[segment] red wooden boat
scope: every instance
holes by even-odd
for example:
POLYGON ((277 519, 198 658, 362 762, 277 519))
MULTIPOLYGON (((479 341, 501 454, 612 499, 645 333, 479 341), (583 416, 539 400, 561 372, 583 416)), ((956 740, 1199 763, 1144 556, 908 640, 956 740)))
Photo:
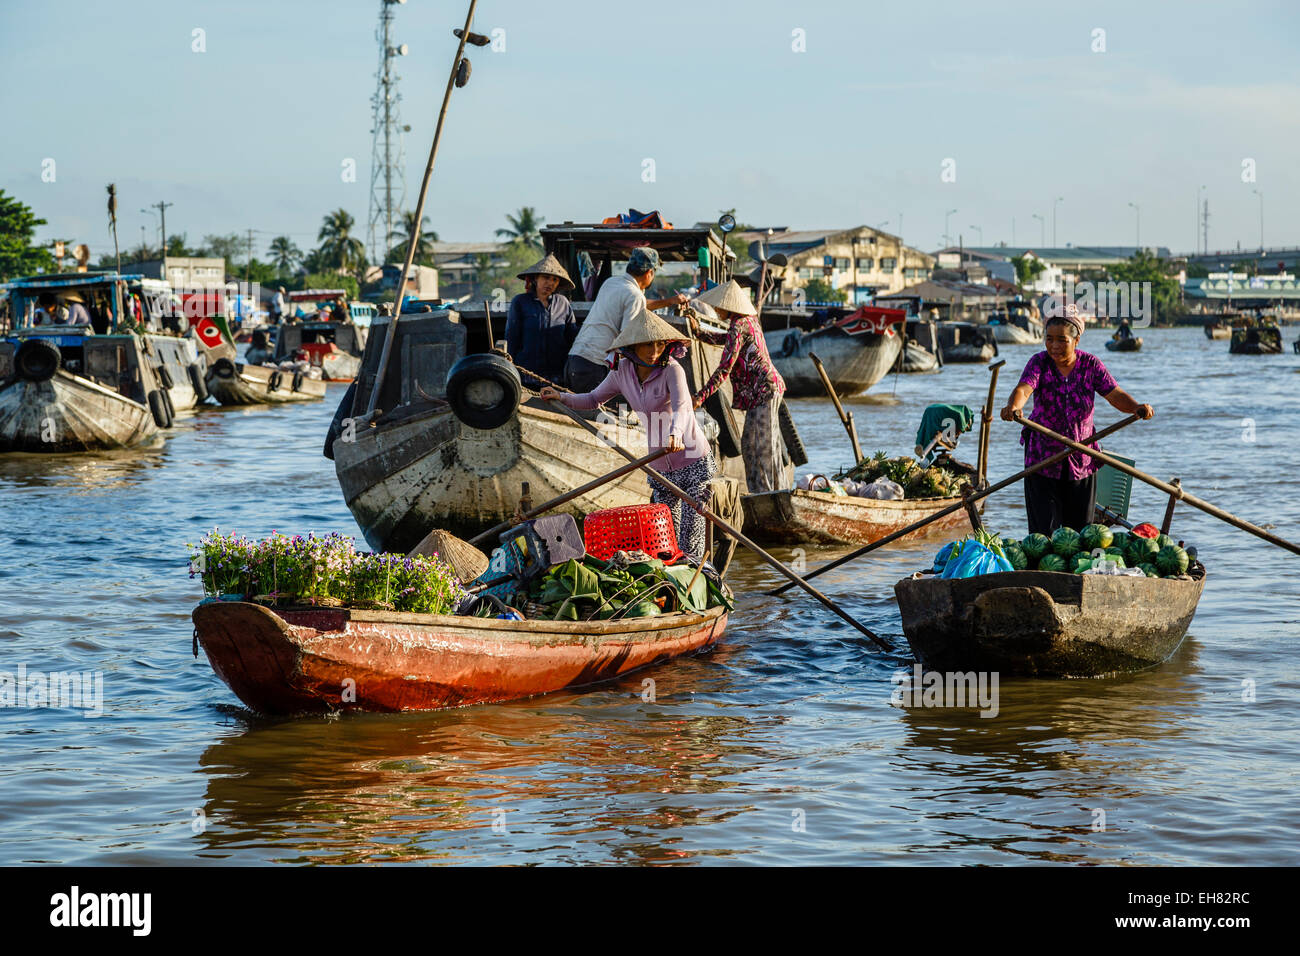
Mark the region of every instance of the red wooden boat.
POLYGON ((523 698, 612 679, 641 667, 705 649, 721 638, 727 623, 726 609, 718 606, 702 613, 676 613, 650 618, 584 622, 512 621, 470 617, 318 607, 269 608, 249 602, 207 601, 192 612, 197 635, 215 672, 249 708, 268 714, 322 713, 347 710, 384 711, 434 710, 523 698))

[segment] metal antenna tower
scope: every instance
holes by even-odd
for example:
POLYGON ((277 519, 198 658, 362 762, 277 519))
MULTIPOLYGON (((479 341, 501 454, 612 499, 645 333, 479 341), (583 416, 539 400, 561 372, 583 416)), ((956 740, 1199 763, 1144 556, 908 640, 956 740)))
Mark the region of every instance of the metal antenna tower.
POLYGON ((397 218, 405 201, 405 165, 402 133, 410 128, 401 124, 399 111, 400 95, 397 91, 398 78, 393 71, 394 57, 407 55, 407 44, 393 45, 391 31, 396 6, 406 0, 381 0, 380 20, 376 32, 380 55, 376 90, 372 97, 372 144, 371 183, 368 222, 368 243, 372 263, 382 263, 387 252, 397 218))

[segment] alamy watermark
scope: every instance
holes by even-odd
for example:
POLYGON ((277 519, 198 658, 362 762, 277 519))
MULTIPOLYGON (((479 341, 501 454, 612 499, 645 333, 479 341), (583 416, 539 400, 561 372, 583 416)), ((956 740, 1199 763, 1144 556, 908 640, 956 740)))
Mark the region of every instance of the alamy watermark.
POLYGON ((890 706, 902 708, 979 708, 981 718, 995 718, 999 711, 999 673, 982 671, 958 672, 925 671, 918 662, 911 671, 899 670, 891 678, 891 683, 897 684, 890 697, 890 706))
POLYGON ((20 664, 16 672, 0 671, 0 707, 53 708, 83 709, 87 718, 103 716, 103 673, 99 671, 89 672, 54 672, 28 671, 25 664, 20 664))
POLYGON ((1044 319, 1063 317, 1067 304, 1075 304, 1081 313, 1093 314, 1101 318, 1128 319, 1133 328, 1145 328, 1151 325, 1153 311, 1152 282, 1098 282, 1065 280, 1062 293, 1047 296, 1043 308, 1044 319))

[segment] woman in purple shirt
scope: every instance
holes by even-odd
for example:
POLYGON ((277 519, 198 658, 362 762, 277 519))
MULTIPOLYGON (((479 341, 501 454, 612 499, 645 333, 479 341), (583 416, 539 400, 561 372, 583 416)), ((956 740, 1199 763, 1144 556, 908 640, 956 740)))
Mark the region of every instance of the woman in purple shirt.
MULTIPOLYGON (((685 336, 661 318, 644 309, 628 321, 613 342, 614 367, 594 390, 584 393, 561 393, 547 386, 539 392, 542 399, 557 400, 574 409, 592 409, 619 394, 638 415, 646 429, 648 449, 670 453, 654 464, 668 479, 701 504, 708 499, 709 483, 718 471, 708 441, 697 425, 685 372, 677 362, 675 352, 684 354, 685 336)), ((697 560, 705 557, 705 520, 651 478, 651 501, 667 505, 671 510, 679 549, 697 560)))
MULTIPOLYGON (((1095 431, 1093 423, 1094 394, 1100 394, 1119 411, 1149 420, 1153 414, 1152 406, 1138 403, 1120 387, 1097 356, 1076 349, 1084 325, 1074 304, 1066 304, 1063 315, 1047 319, 1044 351, 1031 357, 1000 416, 1012 422, 1032 394, 1035 405, 1028 418, 1080 443, 1095 431)), ((1078 530, 1092 521, 1095 502, 1095 475, 1099 465, 1092 457, 1076 451, 1063 461, 1025 478, 1025 498, 1029 532, 1048 534, 1062 525, 1078 530)), ((1065 449, 1060 443, 1027 428, 1022 433, 1026 468, 1065 449)))

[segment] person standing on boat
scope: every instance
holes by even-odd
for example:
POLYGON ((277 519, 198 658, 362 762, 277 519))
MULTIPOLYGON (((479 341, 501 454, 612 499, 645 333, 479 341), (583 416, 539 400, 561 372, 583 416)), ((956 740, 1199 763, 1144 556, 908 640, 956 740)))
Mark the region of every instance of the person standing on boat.
POLYGON ((650 286, 661 263, 657 250, 647 247, 638 247, 631 251, 625 274, 612 276, 603 283, 584 322, 573 343, 565 365, 565 384, 574 391, 583 392, 591 391, 604 380, 609 369, 607 356, 626 323, 642 311, 686 303, 689 299, 683 294, 664 299, 647 301, 644 293, 650 286))
POLYGON ((786 489, 793 486, 793 468, 785 452, 779 426, 778 411, 786 386, 771 360, 749 294, 733 279, 700 295, 696 300, 712 307, 729 328, 727 334, 704 332, 692 316, 691 329, 701 341, 724 346, 718 366, 709 380, 695 396, 694 405, 697 409, 730 377, 732 383, 733 407, 746 413, 741 440, 748 492, 752 494, 786 489))
MULTIPOLYGON (((574 409, 593 409, 620 393, 640 418, 647 430, 647 443, 650 450, 670 453, 652 465, 668 479, 701 504, 708 500, 710 480, 717 475, 717 464, 695 417, 685 371, 676 360, 685 355, 687 339, 671 325, 644 308, 628 321, 611 346, 614 352, 614 366, 593 390, 583 393, 562 393, 545 386, 539 394, 544 399, 557 400, 574 409)), ((651 478, 651 501, 667 505, 672 512, 678 547, 696 560, 705 558, 705 520, 651 478)))
POLYGON ((575 288, 566 271, 554 255, 550 254, 517 275, 525 281, 525 292, 514 297, 510 304, 505 330, 508 353, 521 369, 523 384, 533 389, 545 385, 527 372, 532 372, 555 383, 562 379, 568 354, 577 334, 577 326, 571 304, 566 294, 575 288))
POLYGON ((272 300, 270 311, 270 316, 271 324, 279 325, 285 310, 285 288, 280 286, 272 300))
MULTIPOLYGON (((1094 396, 1099 393, 1120 412, 1149 420, 1153 415, 1152 405, 1138 403, 1121 388, 1098 356, 1076 349, 1085 325, 1074 303, 1064 305, 1063 314, 1048 317, 1045 332, 1045 351, 1037 353, 1028 362, 1000 417, 1011 422, 1033 395, 1034 407, 1029 418, 1079 443, 1093 433, 1094 396)), ((1062 526, 1078 530, 1093 520, 1097 463, 1091 456, 1076 452, 1063 461, 1024 478, 1028 532, 1047 534, 1062 526)), ((1025 427, 1020 441, 1025 447, 1025 467, 1029 467, 1065 449, 1063 445, 1025 427)))

